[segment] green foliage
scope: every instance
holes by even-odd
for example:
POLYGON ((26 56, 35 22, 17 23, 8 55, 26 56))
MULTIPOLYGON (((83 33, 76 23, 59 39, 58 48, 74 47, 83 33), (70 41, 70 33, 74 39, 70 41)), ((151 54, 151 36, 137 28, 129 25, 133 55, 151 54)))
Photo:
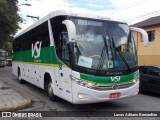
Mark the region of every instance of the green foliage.
POLYGON ((18 8, 17 5, 18 1, 16 0, 0 0, 0 48, 4 48, 7 43, 7 42, 11 40, 11 36, 13 36, 16 32, 19 27, 18 24, 19 20, 20 22, 20 17, 17 12, 18 12, 18 8))

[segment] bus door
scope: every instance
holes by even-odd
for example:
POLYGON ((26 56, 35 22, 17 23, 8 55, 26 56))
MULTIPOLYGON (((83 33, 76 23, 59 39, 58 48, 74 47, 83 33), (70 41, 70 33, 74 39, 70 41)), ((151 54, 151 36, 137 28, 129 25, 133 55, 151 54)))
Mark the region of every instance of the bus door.
POLYGON ((72 97, 71 82, 70 77, 71 73, 71 69, 67 66, 70 66, 69 52, 67 43, 68 39, 68 33, 65 31, 67 30, 63 31, 60 34, 60 52, 61 50, 59 57, 63 63, 59 63, 59 92, 61 97, 67 100, 72 102, 72 97))

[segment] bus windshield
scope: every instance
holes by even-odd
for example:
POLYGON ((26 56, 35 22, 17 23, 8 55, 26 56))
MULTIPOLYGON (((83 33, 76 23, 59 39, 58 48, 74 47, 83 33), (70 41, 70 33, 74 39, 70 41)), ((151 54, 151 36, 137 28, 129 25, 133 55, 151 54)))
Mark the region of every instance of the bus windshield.
POLYGON ((75 62, 76 66, 96 70, 111 70, 115 69, 120 70, 130 69, 137 66, 137 60, 136 51, 133 39, 128 26, 126 24, 122 23, 107 21, 108 22, 92 20, 80 19, 72 18, 74 19, 70 19, 75 23, 76 28, 76 32, 77 36, 75 45, 74 46, 74 54, 75 62))

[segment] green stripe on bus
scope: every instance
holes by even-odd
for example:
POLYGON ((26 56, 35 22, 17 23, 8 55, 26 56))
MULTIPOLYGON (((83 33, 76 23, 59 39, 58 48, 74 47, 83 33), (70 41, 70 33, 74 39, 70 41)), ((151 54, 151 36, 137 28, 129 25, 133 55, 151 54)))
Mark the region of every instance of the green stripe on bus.
POLYGON ((111 80, 115 77, 117 76, 98 76, 92 75, 81 73, 80 72, 80 77, 82 80, 94 83, 101 84, 117 84, 128 83, 132 81, 133 81, 134 78, 139 76, 139 71, 137 71, 128 75, 118 76, 120 77, 120 81, 116 82, 111 80))
POLYGON ((55 52, 55 48, 52 46, 49 47, 41 48, 40 57, 36 59, 35 60, 32 56, 32 52, 33 51, 29 50, 18 52, 14 52, 13 55, 13 61, 26 62, 35 63, 39 64, 37 63, 53 64, 59 64, 58 60, 57 59, 54 50, 55 52))

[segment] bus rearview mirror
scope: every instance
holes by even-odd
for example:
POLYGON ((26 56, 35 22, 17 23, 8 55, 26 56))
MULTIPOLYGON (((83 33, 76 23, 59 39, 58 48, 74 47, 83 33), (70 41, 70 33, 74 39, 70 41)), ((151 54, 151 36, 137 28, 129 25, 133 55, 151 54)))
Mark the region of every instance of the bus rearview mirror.
POLYGON ((74 23, 70 20, 65 20, 61 22, 64 24, 65 24, 68 32, 68 42, 71 43, 71 42, 74 43, 76 39, 76 28, 74 23))
POLYGON ((139 33, 142 35, 142 40, 145 47, 149 45, 148 44, 149 40, 148 35, 146 31, 140 28, 132 27, 130 27, 131 30, 139 33))

